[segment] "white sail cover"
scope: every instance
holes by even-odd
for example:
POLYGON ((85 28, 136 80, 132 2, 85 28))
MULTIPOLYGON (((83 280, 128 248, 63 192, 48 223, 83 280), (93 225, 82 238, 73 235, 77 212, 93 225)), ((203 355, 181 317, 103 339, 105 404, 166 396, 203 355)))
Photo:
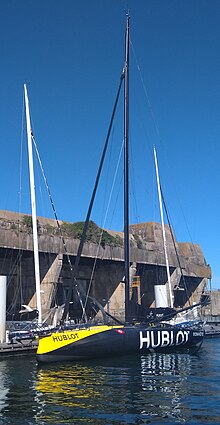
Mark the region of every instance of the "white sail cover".
POLYGON ((156 308, 160 308, 161 307, 163 308, 168 307, 168 303, 167 290, 166 285, 156 285, 154 286, 155 300, 155 304, 156 308))

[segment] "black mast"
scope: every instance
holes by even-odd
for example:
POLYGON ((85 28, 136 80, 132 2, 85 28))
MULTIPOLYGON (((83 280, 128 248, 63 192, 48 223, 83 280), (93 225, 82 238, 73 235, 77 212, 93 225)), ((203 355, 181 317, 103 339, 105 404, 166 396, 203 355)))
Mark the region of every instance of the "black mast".
POLYGON ((127 16, 126 25, 125 55, 124 80, 124 247, 125 269, 125 322, 129 322, 131 320, 130 303, 130 265, 129 242, 129 148, 128 150, 129 135, 129 72, 129 16, 127 16))
POLYGON ((112 128, 117 107, 121 89, 124 76, 124 71, 121 75, 118 89, 108 130, 103 151, 100 162, 98 172, 96 177, 95 184, 92 195, 90 201, 89 207, 84 225, 82 234, 78 249, 74 267, 73 269, 71 265, 72 281, 69 285, 68 291, 63 314, 61 321, 62 324, 66 318, 69 311, 69 304, 71 300, 73 288, 75 288, 78 294, 82 308, 83 312, 83 316, 85 319, 85 307, 82 302, 80 291, 77 284, 78 270, 80 260, 85 240, 89 222, 95 198, 98 185, 100 178, 103 165, 109 141, 112 128))

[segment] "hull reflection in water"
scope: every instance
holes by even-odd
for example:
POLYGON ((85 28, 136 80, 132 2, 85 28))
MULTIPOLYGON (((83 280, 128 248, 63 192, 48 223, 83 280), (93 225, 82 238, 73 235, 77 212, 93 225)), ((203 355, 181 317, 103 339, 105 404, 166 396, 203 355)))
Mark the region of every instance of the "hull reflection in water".
POLYGON ((204 334, 203 328, 198 329, 198 325, 189 327, 180 326, 173 326, 164 323, 153 327, 140 325, 130 326, 96 326, 54 333, 48 337, 40 338, 37 353, 37 360, 42 363, 62 361, 71 361, 71 362, 115 355, 123 355, 135 353, 143 354, 149 352, 191 352, 193 353, 200 348, 204 334))
POLYGON ((197 355, 152 353, 139 356, 135 355, 112 357, 73 364, 63 364, 37 365, 35 357, 31 356, 2 359, 0 363, 0 381, 3 390, 0 394, 0 425, 12 425, 69 425, 138 425, 155 424, 171 425, 175 424, 214 425, 219 424, 220 378, 219 360, 220 356, 220 338, 205 340, 203 347, 197 355))
POLYGON ((169 418, 186 421, 190 418, 190 407, 180 405, 186 393, 186 381, 191 369, 191 355, 163 354, 156 353, 142 356, 137 359, 136 356, 125 356, 125 362, 119 358, 102 360, 98 367, 93 361, 89 366, 78 365, 52 366, 48 369, 43 368, 38 371, 36 386, 36 391, 38 395, 38 401, 42 400, 42 412, 36 419, 43 422, 56 423, 62 423, 62 408, 70 423, 83 423, 100 424, 112 423, 119 424, 151 423, 150 418, 169 418), (48 406, 50 406, 50 419, 47 415, 48 406))

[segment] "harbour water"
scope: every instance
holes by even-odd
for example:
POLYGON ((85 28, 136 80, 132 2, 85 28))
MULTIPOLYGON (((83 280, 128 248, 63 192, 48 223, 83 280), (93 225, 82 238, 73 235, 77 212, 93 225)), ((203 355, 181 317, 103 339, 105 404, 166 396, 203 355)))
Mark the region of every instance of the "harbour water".
POLYGON ((34 356, 30 355, 24 357, 0 359, 0 425, 21 425, 38 424, 42 425, 53 424, 105 425, 176 424, 207 424, 220 424, 220 338, 205 340, 202 348, 197 355, 152 354, 143 356, 128 356, 120 358, 110 358, 103 360, 94 360, 87 363, 54 365, 39 367, 34 356))

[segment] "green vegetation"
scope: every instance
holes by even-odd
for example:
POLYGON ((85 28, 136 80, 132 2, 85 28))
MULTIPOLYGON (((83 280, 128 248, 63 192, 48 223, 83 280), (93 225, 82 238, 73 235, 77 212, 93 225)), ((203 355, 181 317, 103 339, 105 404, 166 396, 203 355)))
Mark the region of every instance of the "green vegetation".
MULTIPOLYGON (((119 236, 114 237, 110 235, 107 231, 103 230, 96 225, 93 221, 89 221, 88 227, 85 240, 88 242, 91 242, 96 244, 100 243, 103 248, 105 245, 114 246, 123 246, 123 242, 121 237, 119 236), (100 238, 101 238, 101 242, 100 242, 100 238)), ((84 224, 84 222, 80 222, 72 223, 63 222, 61 226, 61 229, 64 236, 72 237, 72 238, 76 239, 80 239, 82 235, 84 224)))
MULTIPOLYGON (((28 233, 31 232, 32 232, 33 228, 32 220, 32 216, 23 216, 22 223, 25 227, 28 233)), ((38 231, 40 229, 40 225, 38 219, 37 221, 37 227, 38 231)))
MULTIPOLYGON (((121 237, 117 235, 115 237, 111 235, 105 230, 103 230, 97 226, 95 222, 89 221, 88 227, 86 235, 85 241, 90 242, 96 244, 100 244, 104 248, 106 245, 115 247, 119 246, 119 247, 123 246, 123 241, 121 237)), ((70 237, 74 239, 81 239, 82 234, 84 225, 84 222, 68 223, 70 222, 63 222, 60 227, 64 237, 70 237)), ((52 226, 49 223, 42 227, 41 227, 37 219, 37 226, 39 231, 41 229, 41 232, 46 232, 46 234, 59 236, 59 229, 52 226)), ((33 231, 32 220, 32 216, 23 216, 22 224, 27 232, 29 233, 33 231)))
POLYGON ((32 227, 32 217, 30 216, 24 216, 22 222, 23 225, 28 229, 32 229, 33 225, 32 227))

